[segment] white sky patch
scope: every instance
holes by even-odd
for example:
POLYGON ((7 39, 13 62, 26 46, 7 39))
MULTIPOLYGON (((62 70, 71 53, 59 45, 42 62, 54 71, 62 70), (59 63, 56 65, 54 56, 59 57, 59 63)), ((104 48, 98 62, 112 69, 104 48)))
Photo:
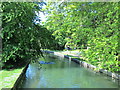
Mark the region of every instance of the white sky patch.
MULTIPOLYGON (((37 20, 38 19, 42 21, 38 21, 36 20, 35 22, 40 24, 44 24, 42 23, 46 22, 47 18, 46 19, 46 14, 44 12, 40 11, 36 12, 35 12, 37 16, 37 20)), ((43 5, 42 7, 43 9, 46 8, 46 5, 43 5)))
POLYGON ((35 20, 35 23, 39 24, 43 24, 41 23, 46 21, 46 16, 43 12, 39 11, 40 12, 35 12, 37 16, 35 20), (42 21, 39 21, 40 20, 42 21))
POLYGON ((43 12, 39 12, 39 15, 38 15, 43 23, 44 22, 46 21, 46 16, 43 12))

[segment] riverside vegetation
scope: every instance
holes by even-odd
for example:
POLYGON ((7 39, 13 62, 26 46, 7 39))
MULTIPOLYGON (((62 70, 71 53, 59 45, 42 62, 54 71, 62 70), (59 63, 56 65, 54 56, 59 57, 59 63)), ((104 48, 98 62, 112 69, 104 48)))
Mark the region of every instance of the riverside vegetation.
POLYGON ((119 24, 118 17, 118 13, 119 15, 118 8, 118 2, 72 2, 65 2, 58 5, 58 3, 52 2, 53 3, 49 3, 45 11, 49 15, 47 20, 45 23, 45 25, 49 31, 51 31, 53 36, 55 36, 55 38, 58 42, 61 45, 65 46, 69 46, 74 49, 74 48, 78 48, 81 49, 82 53, 81 52, 82 56, 87 60, 85 61, 99 67, 100 68, 106 69, 113 72, 119 72, 120 68, 120 66, 119 68, 120 63, 119 59, 118 59, 120 51, 119 42, 120 36, 118 28, 118 22, 119 24))
POLYGON ((42 55, 41 49, 59 50, 63 50, 64 48, 68 46, 73 49, 81 49, 79 50, 83 52, 81 54, 85 59, 85 61, 96 66, 100 68, 106 69, 113 72, 119 73, 120 66, 119 55, 120 52, 119 41, 120 36, 118 28, 118 22, 119 24, 118 18, 119 14, 118 9, 119 9, 118 4, 120 3, 116 2, 64 2, 60 4, 57 2, 50 2, 46 4, 43 2, 36 3, 34 2, 4 2, 0 3, 2 14, 0 15, 2 18, 2 30, 0 34, 2 38, 2 59, 0 63, 1 66, 2 64, 3 69, 13 69, 20 67, 29 60, 34 57, 38 57, 38 56, 42 55), (37 18, 36 12, 39 13, 37 12, 41 11, 45 13, 47 17, 46 16, 47 20, 41 25, 34 22, 38 21, 41 22, 41 20, 37 18), (46 5, 46 8, 42 8, 43 5, 46 5))

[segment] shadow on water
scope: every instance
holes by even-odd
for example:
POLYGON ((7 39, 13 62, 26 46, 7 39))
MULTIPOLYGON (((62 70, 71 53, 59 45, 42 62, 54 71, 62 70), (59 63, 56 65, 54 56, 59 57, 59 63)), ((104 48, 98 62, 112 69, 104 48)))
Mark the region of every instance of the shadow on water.
POLYGON ((50 55, 48 55, 44 58, 39 58, 38 61, 53 62, 55 62, 55 64, 39 64, 38 62, 34 62, 30 63, 27 69, 25 79, 24 77, 23 83, 19 86, 22 88, 118 88, 118 82, 116 82, 110 78, 105 76, 106 75, 102 75, 99 73, 95 73, 92 71, 88 69, 81 67, 80 65, 66 59, 55 56, 50 55))

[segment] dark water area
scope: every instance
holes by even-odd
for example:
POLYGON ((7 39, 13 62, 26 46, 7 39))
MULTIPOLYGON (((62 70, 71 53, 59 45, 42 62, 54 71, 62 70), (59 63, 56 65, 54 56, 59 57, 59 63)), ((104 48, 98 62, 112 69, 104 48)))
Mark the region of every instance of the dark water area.
POLYGON ((34 63, 30 63, 28 68, 26 72, 26 77, 25 77, 21 86, 21 88, 118 88, 118 82, 115 81, 105 75, 98 73, 96 73, 75 63, 75 62, 70 61, 67 59, 62 58, 55 56, 50 55, 46 55, 45 59, 43 58, 39 58, 39 61, 54 62, 54 64, 39 64, 38 62, 34 63))

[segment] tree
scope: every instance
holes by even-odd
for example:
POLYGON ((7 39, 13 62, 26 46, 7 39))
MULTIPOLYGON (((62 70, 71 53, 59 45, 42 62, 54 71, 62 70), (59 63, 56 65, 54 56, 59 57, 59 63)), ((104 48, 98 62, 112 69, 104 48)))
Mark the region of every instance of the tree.
POLYGON ((52 3, 48 4, 47 8, 48 18, 47 23, 46 21, 45 25, 49 31, 50 29, 53 33, 53 34, 58 42, 62 44, 62 45, 69 44, 74 48, 76 46, 80 48, 84 48, 89 47, 89 49, 83 50, 85 49, 82 50, 84 54, 82 56, 86 58, 86 62, 93 64, 99 67, 99 68, 103 68, 107 69, 111 71, 118 72, 119 68, 118 63, 118 37, 119 33, 118 28, 118 3, 116 2, 71 2, 65 2, 63 3, 59 4, 61 5, 56 4, 56 7, 52 7, 55 6, 55 3, 52 3))
POLYGON ((53 44, 50 40, 54 39, 44 26, 39 25, 34 23, 34 19, 36 18, 35 10, 36 12, 40 10, 38 7, 38 4, 31 2, 3 2, 2 5, 3 14, 2 19, 2 32, 1 34, 3 47, 2 62, 4 63, 4 67, 17 67, 18 65, 20 66, 25 62, 32 57, 33 57, 37 56, 42 55, 40 49, 43 48, 52 48, 48 46, 50 46, 51 42, 53 46, 53 44))

